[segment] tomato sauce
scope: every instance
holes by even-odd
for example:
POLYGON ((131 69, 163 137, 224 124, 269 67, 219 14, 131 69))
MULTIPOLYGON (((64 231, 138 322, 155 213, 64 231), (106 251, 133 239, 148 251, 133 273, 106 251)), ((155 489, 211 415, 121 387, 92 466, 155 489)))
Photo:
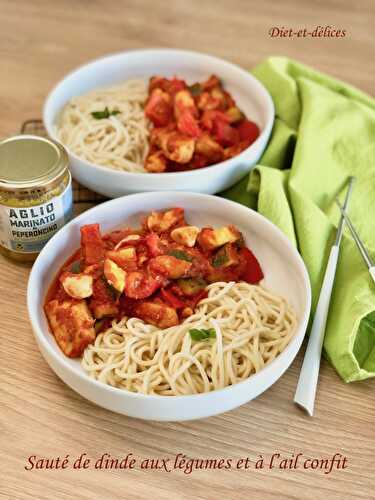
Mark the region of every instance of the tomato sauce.
POLYGON ((233 98, 224 88, 218 77, 214 75, 204 82, 189 85, 183 80, 175 78, 171 79, 155 76, 150 79, 148 97, 145 108, 145 114, 153 125, 150 137, 150 150, 145 162, 145 169, 149 172, 161 172, 190 170, 204 167, 221 162, 239 154, 256 140, 260 133, 259 129, 256 123, 248 119, 238 106, 233 98))
POLYGON ((120 319, 125 316, 136 317, 162 328, 176 325, 193 313, 199 301, 207 296, 207 284, 218 281, 245 281, 257 284, 263 277, 263 272, 255 256, 245 245, 242 235, 234 225, 215 229, 208 227, 202 229, 186 224, 183 208, 172 208, 162 212, 153 212, 144 218, 141 228, 116 230, 102 237, 98 223, 81 227, 81 246, 62 266, 47 293, 45 303, 46 312, 51 302, 56 301, 63 306, 54 320, 58 323, 69 322, 69 333, 78 320, 88 329, 91 318, 97 332, 109 326, 112 319, 120 319), (85 305, 80 313, 84 319, 70 315, 73 303, 85 305))

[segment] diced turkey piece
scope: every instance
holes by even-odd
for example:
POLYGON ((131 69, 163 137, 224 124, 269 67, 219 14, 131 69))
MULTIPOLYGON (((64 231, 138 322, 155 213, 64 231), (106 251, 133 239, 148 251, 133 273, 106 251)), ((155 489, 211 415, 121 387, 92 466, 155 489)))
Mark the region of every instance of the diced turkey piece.
POLYGON ((163 255, 150 259, 149 263, 149 267, 151 271, 157 275, 161 275, 166 277, 170 279, 175 279, 180 278, 186 276, 192 265, 191 263, 184 260, 179 259, 173 256, 163 255))
POLYGON ((241 234, 235 227, 230 225, 231 226, 225 226, 217 229, 207 228, 202 229, 198 237, 198 242, 201 247, 205 250, 212 250, 221 246, 227 243, 231 243, 237 241, 241 238, 241 234))
POLYGON ((190 247, 194 247, 198 235, 200 231, 199 227, 193 226, 184 226, 174 229, 171 233, 171 238, 176 242, 183 245, 190 247))
POLYGON ((164 212, 153 212, 147 217, 146 222, 147 228, 151 231, 153 231, 159 234, 170 230, 174 226, 178 224, 184 223, 184 210, 180 208, 174 208, 164 212))
POLYGON ((82 299, 87 298, 91 296, 93 292, 93 278, 91 275, 82 273, 76 274, 67 272, 61 276, 60 280, 65 291, 70 297, 77 299, 82 299))
POLYGON ((188 163, 192 158, 194 153, 195 145, 195 139, 193 138, 174 131, 172 131, 164 135, 161 141, 161 147, 164 154, 166 158, 177 163, 184 164, 188 163))
POLYGON ((130 247, 121 248, 117 250, 111 250, 106 252, 106 257, 115 262, 119 266, 126 270, 130 270, 137 267, 137 258, 136 249, 132 246, 128 246, 130 247))
POLYGON ((158 151, 148 155, 145 160, 144 167, 148 172, 158 173, 163 172, 166 170, 167 166, 167 159, 164 154, 163 151, 158 151))
POLYGON ((102 319, 102 318, 114 316, 118 314, 118 308, 116 304, 107 302, 108 303, 101 303, 93 305, 92 307, 96 319, 102 319))
POLYGON ((73 358, 80 357, 87 346, 95 340, 94 321, 85 301, 66 300, 60 303, 56 300, 52 300, 44 307, 48 318, 51 329, 59 346, 66 356, 73 358))
MULTIPOLYGON (((118 242, 114 249, 114 250, 118 250, 123 244, 128 243, 134 243, 140 240, 140 235, 136 234, 130 234, 118 242)), ((135 252, 134 248, 130 247, 128 248, 130 249, 132 248, 135 252)))
POLYGON ((138 317, 142 319, 147 323, 149 323, 163 329, 178 325, 179 321, 177 313, 174 308, 170 307, 166 305, 153 302, 149 302, 145 301, 137 305, 135 311, 138 317))

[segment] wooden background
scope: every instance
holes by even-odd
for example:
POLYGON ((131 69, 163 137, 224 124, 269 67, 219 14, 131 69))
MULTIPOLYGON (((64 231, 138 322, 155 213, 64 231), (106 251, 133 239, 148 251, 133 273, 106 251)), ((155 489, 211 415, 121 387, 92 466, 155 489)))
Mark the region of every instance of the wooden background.
MULTIPOLYGON (((151 423, 128 418, 99 408, 84 400, 63 384, 46 365, 35 344, 27 316, 25 295, 29 268, 14 264, 0 257, 0 330, 2 349, 0 367, 0 498, 9 499, 172 499, 317 499, 374 498, 374 420, 374 381, 345 385, 327 364, 323 363, 315 416, 311 420, 292 404, 301 359, 300 355, 289 371, 269 390, 255 401, 227 414, 191 423, 151 423), (306 457, 328 457, 337 452, 348 456, 348 469, 325 475, 322 471, 302 470, 197 471, 190 475, 181 472, 123 471, 24 471, 28 455, 50 457, 70 455, 72 460, 84 451, 93 459, 106 452, 119 458, 131 452, 137 457, 169 457, 181 452, 190 457, 269 457, 274 451, 286 456, 300 452, 306 457)), ((375 4, 371 1, 308 0, 264 1, 205 0, 55 1, 10 1, 0 0, 0 137, 17 132, 23 120, 40 116, 44 98, 53 85, 68 71, 89 60, 110 52, 143 47, 177 47, 205 51, 225 58, 249 68, 272 53, 291 56, 373 93, 375 67, 373 27, 375 4), (313 29, 317 25, 330 25, 347 30, 347 37, 338 39, 271 39, 267 31, 273 26, 313 29)))

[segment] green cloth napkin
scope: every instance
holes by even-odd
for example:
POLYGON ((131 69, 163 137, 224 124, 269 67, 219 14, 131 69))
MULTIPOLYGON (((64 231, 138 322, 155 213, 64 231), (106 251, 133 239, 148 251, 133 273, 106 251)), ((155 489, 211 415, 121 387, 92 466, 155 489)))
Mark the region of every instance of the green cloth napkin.
MULTIPOLYGON (((334 201, 336 196, 344 200, 348 176, 353 175, 357 178, 349 205, 350 216, 371 254, 375 257, 375 100, 355 88, 286 58, 273 57, 256 67, 253 73, 268 89, 274 101, 276 112, 276 120, 269 144, 260 162, 249 176, 222 195, 257 210, 278 226, 298 248, 308 269, 313 293, 313 312, 316 306, 328 257, 339 219, 339 211, 334 201)), ((348 382, 361 380, 375 376, 375 286, 350 235, 345 228, 327 325, 324 347, 326 355, 344 381, 348 382)))

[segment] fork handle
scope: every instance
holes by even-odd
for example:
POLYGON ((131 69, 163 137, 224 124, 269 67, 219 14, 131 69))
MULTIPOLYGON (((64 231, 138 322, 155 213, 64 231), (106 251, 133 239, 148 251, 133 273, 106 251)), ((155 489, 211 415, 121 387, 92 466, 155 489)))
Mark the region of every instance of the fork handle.
POLYGON ((335 276, 339 252, 339 246, 333 245, 331 249, 316 310, 304 359, 300 374, 294 399, 294 402, 305 409, 311 417, 313 416, 315 399, 320 366, 321 355, 325 332, 330 302, 335 276))

